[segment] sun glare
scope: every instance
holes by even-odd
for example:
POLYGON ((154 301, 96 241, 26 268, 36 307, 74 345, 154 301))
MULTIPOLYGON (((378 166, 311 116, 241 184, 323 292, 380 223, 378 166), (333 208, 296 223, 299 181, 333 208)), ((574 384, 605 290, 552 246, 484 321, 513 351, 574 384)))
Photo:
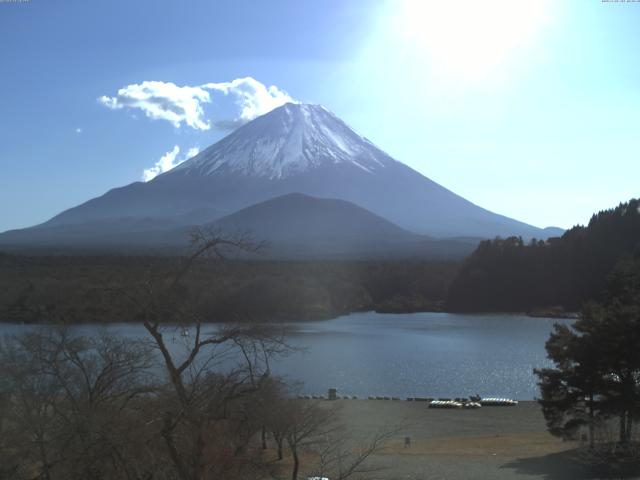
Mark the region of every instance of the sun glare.
POLYGON ((530 42, 541 25, 548 20, 549 2, 545 0, 528 1, 524 0, 457 0, 453 1, 433 0, 405 0, 400 23, 401 35, 408 50, 417 50, 417 54, 422 55, 430 62, 432 67, 440 72, 468 78, 482 77, 502 64, 522 46, 530 42))

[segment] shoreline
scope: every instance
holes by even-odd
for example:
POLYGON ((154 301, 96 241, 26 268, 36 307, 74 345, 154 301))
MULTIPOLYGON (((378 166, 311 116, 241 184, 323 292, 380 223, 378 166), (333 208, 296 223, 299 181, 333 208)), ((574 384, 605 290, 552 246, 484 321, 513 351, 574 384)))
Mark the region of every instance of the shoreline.
POLYGON ((408 402, 352 401, 323 402, 328 408, 335 409, 346 430, 355 438, 371 435, 383 428, 402 424, 402 430, 372 459, 372 463, 386 467, 378 477, 387 480, 401 478, 409 480, 422 480, 426 478, 445 478, 449 480, 486 479, 543 479, 556 478, 571 479, 584 478, 581 471, 569 458, 573 450, 580 445, 576 442, 565 442, 549 434, 539 405, 534 401, 524 401, 513 407, 485 407, 475 410, 459 410, 429 409, 425 403, 408 402), (410 437, 410 447, 405 447, 404 437, 410 437))
MULTIPOLYGON (((579 312, 568 312, 561 314, 556 314, 544 312, 502 311, 481 311, 477 312, 459 311, 450 311, 435 309, 431 310, 407 311, 381 311, 374 309, 356 310, 335 315, 329 316, 307 317, 294 320, 289 319, 246 321, 231 322, 223 321, 203 321, 202 324, 218 325, 229 324, 243 324, 252 325, 276 324, 283 325, 330 321, 343 317, 358 314, 395 315, 412 315, 424 313, 430 313, 454 315, 469 316, 478 316, 495 315, 499 316, 513 315, 531 318, 538 318, 551 320, 558 319, 577 320, 579 318, 579 312)), ((121 324, 128 325, 134 325, 143 324, 138 320, 132 320, 75 322, 57 323, 17 322, 0 319, 0 325, 43 326, 58 326, 62 325, 73 326, 90 326, 113 325, 121 324)), ((174 324, 166 324, 166 326, 181 326, 174 324)))

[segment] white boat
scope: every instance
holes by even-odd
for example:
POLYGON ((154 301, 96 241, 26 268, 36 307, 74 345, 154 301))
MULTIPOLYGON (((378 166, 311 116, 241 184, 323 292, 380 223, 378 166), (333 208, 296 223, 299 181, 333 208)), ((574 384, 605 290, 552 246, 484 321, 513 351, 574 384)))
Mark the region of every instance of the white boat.
POLYGON ((428 408, 455 409, 462 408, 463 404, 452 400, 434 400, 429 403, 428 408))
POLYGON ((489 397, 487 398, 482 398, 479 403, 483 406, 514 406, 518 405, 518 401, 512 399, 502 398, 489 397))

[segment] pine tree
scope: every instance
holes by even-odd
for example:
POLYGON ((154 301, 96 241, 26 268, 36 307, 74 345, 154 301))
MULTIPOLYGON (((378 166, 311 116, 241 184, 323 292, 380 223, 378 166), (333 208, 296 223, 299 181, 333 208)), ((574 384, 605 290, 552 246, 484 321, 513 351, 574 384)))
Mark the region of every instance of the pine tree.
POLYGON ((590 445, 593 446, 593 426, 597 419, 619 417, 619 444, 626 445, 630 444, 633 425, 640 409, 640 250, 633 256, 621 260, 609 278, 606 299, 603 303, 589 303, 584 307, 582 317, 572 326, 557 325, 546 344, 548 356, 555 364, 555 368, 535 370, 540 380, 541 397, 540 402, 550 432, 564 437, 569 436, 581 425, 588 425, 590 432, 590 445))

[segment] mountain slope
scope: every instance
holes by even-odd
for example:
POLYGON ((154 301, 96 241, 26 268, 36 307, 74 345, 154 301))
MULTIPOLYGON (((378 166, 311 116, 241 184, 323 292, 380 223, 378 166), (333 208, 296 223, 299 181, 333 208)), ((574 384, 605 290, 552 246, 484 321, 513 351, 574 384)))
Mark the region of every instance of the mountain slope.
POLYGON ((214 222, 209 226, 230 233, 250 233, 253 238, 268 241, 268 247, 262 254, 273 257, 306 258, 374 258, 384 257, 461 258, 469 254, 479 242, 479 238, 452 239, 438 240, 409 232, 374 214, 352 203, 341 200, 317 198, 295 193, 282 196, 248 207, 214 222))
MULTIPOLYGON (((301 194, 287 194, 246 208, 202 226, 231 236, 248 235, 257 242, 266 242, 266 247, 257 254, 243 255, 249 258, 343 259, 386 258, 402 258, 459 259, 471 253, 481 239, 475 238, 437 240, 409 232, 354 204, 341 200, 316 198, 301 194)), ((47 252, 64 252, 81 249, 100 252, 117 250, 132 253, 170 253, 184 250, 188 246, 191 230, 195 227, 153 219, 138 220, 129 219, 107 219, 76 224, 45 226, 39 228, 6 232, 1 239, 4 247, 19 251, 25 248, 34 248, 47 252)))
POLYGON ((483 209, 457 195, 396 160, 356 133, 332 113, 318 105, 286 104, 248 123, 186 162, 146 183, 139 182, 111 190, 102 196, 63 212, 37 228, 59 227, 99 222, 120 225, 123 218, 162 222, 170 226, 207 223, 244 208, 276 197, 296 192, 320 198, 334 198, 354 203, 406 230, 436 237, 487 237, 516 235, 545 238, 557 232, 543 230, 483 209))
POLYGON ((332 199, 320 199, 296 193, 279 197, 248 207, 216 221, 213 225, 224 231, 250 231, 258 238, 272 241, 299 242, 324 242, 336 239, 352 239, 357 242, 414 241, 424 238, 409 232, 374 214, 350 202, 332 199))

